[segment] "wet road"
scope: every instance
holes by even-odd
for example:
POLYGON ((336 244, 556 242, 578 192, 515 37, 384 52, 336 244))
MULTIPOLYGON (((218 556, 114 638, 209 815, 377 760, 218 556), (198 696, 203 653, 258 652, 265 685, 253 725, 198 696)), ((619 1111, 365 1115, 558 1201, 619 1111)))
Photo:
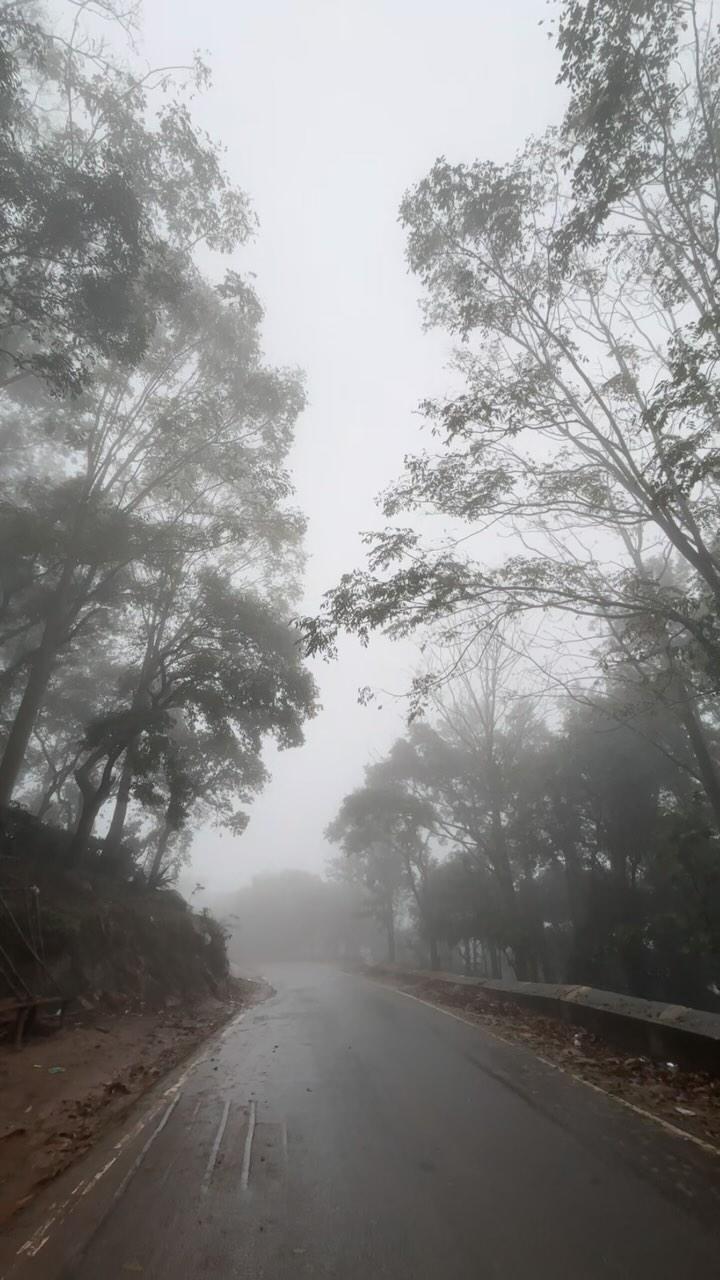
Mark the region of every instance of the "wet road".
POLYGON ((267 971, 278 993, 227 1029, 190 1071, 164 1084, 133 1130, 110 1141, 52 1192, 52 1201, 5 1253, 0 1275, 25 1280, 109 1280, 136 1275, 146 1280, 247 1277, 268 1280, 540 1280, 617 1278, 675 1280, 719 1274, 720 1162, 545 1065, 521 1049, 503 1045, 476 1029, 394 991, 323 966, 301 965, 267 971))

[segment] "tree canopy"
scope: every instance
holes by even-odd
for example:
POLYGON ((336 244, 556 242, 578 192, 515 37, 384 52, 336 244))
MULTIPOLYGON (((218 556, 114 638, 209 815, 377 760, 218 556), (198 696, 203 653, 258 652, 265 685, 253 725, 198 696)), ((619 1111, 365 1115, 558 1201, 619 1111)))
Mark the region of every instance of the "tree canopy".
MULTIPOLYGON (((93 5, 63 5, 57 23, 38 5, 6 5, 0 17, 0 153, 4 177, 3 209, 0 213, 2 382, 6 387, 35 374, 57 394, 75 393, 86 386, 97 358, 112 357, 133 365, 144 355, 163 304, 181 296, 193 267, 192 251, 199 239, 224 252, 242 242, 251 228, 247 198, 230 185, 214 145, 195 127, 182 85, 165 69, 135 72, 111 52, 92 18, 99 15, 130 35, 131 11, 112 0, 93 5)), ((207 78, 207 70, 199 61, 185 72, 189 83, 200 87, 207 78)))
POLYGON ((711 6, 698 0, 560 0, 552 26, 567 105, 560 125, 532 138, 509 161, 439 158, 399 207, 410 269, 422 286, 425 321, 456 341, 457 390, 421 404, 430 439, 381 498, 385 526, 367 535, 368 565, 348 572, 303 626, 309 652, 330 654, 345 630, 367 643, 374 631, 420 641, 426 656, 411 691, 411 718, 426 717, 445 687, 449 703, 393 751, 388 762, 435 807, 437 840, 448 840, 455 852, 435 870, 452 934, 461 919, 512 957, 517 974, 556 972, 645 992, 674 989, 673 964, 696 1000, 711 1000, 709 970, 688 971, 683 947, 717 956, 717 841, 720 828, 720 774, 716 710, 720 679, 718 396, 720 241, 720 31, 711 6), (497 723, 486 672, 496 645, 511 656, 521 651, 542 677, 543 692, 530 719, 497 723), (487 911, 448 907, 448 894, 476 871, 487 911))
POLYGON ((302 562, 303 518, 294 506, 286 459, 305 397, 300 373, 268 365, 261 348, 262 307, 253 286, 234 264, 205 277, 197 266, 197 246, 228 256, 248 237, 254 221, 249 199, 228 180, 218 147, 195 126, 187 96, 208 80, 205 67, 134 71, 132 14, 111 0, 62 6, 51 19, 41 6, 7 6, 1 20, 5 158, 12 178, 0 225, 5 275, 1 278, 4 371, 0 574, 1 732, 0 805, 19 800, 70 829, 70 860, 86 857, 91 846, 117 862, 145 858, 151 883, 165 876, 193 823, 215 819, 239 834, 248 820, 243 807, 268 780, 261 753, 268 739, 287 749, 302 743, 302 723, 316 711, 315 687, 302 662, 291 618, 302 562), (99 18, 113 25, 113 46, 101 39, 99 18), (99 841, 95 829, 102 816, 110 824, 99 841))

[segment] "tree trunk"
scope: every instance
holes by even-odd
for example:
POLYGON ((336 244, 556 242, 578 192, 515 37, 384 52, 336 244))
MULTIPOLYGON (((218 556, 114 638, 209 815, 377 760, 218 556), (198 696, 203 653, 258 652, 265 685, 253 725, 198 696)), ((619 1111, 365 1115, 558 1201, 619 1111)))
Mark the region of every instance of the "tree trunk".
POLYGON ((134 773, 134 766, 133 749, 131 745, 126 751, 122 769, 112 819, 103 846, 103 857, 112 857, 117 853, 122 839, 134 773))
POLYGON ((710 752, 705 732, 696 712, 691 699, 683 683, 677 678, 676 683, 680 699, 680 716, 687 733, 695 755, 704 788, 714 815, 716 826, 720 831, 720 776, 715 762, 710 752))
POLYGON ((517 892, 506 841, 504 824, 498 803, 494 797, 491 801, 492 853, 490 864, 499 886, 503 903, 507 916, 508 943, 513 950, 514 966, 518 980, 527 980, 529 975, 529 964, 526 945, 520 938, 523 927, 519 917, 517 892))
POLYGON ((37 818, 42 820, 55 797, 59 796, 72 771, 72 765, 68 765, 62 769, 54 772, 46 784, 35 810, 37 818))
POLYGON ((592 930, 590 918, 591 910, 590 896, 592 891, 592 881, 589 875, 584 880, 581 866, 574 848, 568 848, 561 851, 567 891, 569 912, 572 929, 572 936, 567 961, 567 972, 564 976, 564 980, 573 983, 584 983, 592 985, 594 980, 591 957, 593 942, 592 930))
MULTIPOLYGON (((112 818, 103 848, 103 855, 111 857, 118 852, 123 835, 136 763, 135 741, 131 741, 126 750, 112 818)), ((148 639, 138 682, 132 701, 132 711, 138 711, 147 698, 147 691, 155 653, 155 636, 148 639)))
POLYGON ((33 660, 23 695, 8 736, 0 765, 0 807, 10 804, 21 771, 30 739, 47 687, 54 663, 56 647, 47 628, 46 633, 33 660))
POLYGON ((76 829, 69 848, 69 862, 73 867, 80 861, 87 849, 97 816, 104 799, 99 790, 94 795, 83 798, 81 810, 76 829))
POLYGON ((98 787, 92 785, 92 767, 97 761, 87 761, 85 765, 74 772, 82 797, 81 810, 76 829, 69 848, 69 860, 72 865, 76 865, 86 852, 98 813, 110 793, 113 779, 113 769, 120 751, 116 751, 107 758, 98 787))
POLYGON ((433 936, 431 936, 428 941, 429 946, 430 966, 432 970, 437 971, 440 967, 439 953, 437 939, 433 936))
POLYGON ((516 941, 511 942, 510 948, 512 952, 513 966, 515 973, 516 981, 530 981, 534 980, 531 968, 531 957, 527 946, 524 941, 516 941))
POLYGON ((46 776, 46 781, 35 808, 35 816, 41 821, 49 808, 58 786, 58 779, 56 774, 52 769, 48 769, 46 776))
POLYGON ((163 859, 166 853, 172 832, 170 825, 166 818, 163 830, 159 838, 157 847, 154 853, 148 877, 148 888, 155 888, 159 879, 162 868, 163 859))
POLYGON ((75 565, 74 561, 67 559, 47 616, 41 642, 30 663, 29 674, 23 695, 8 736, 0 765, 0 807, 8 805, 11 801, 23 764, 30 739, 52 672, 63 634, 66 608, 75 565))

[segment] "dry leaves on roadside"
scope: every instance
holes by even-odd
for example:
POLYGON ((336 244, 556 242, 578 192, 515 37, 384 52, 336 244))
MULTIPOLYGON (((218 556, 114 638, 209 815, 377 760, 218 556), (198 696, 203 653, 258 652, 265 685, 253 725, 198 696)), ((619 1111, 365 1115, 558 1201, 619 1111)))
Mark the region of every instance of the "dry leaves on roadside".
POLYGON ((463 985, 440 984, 429 978, 408 983, 393 979, 391 983, 443 1007, 459 1012, 506 1040, 523 1044, 562 1069, 720 1148, 720 1080, 705 1073, 680 1070, 676 1064, 655 1062, 643 1056, 623 1054, 596 1035, 561 1021, 523 1009, 508 1001, 492 1001, 463 985))

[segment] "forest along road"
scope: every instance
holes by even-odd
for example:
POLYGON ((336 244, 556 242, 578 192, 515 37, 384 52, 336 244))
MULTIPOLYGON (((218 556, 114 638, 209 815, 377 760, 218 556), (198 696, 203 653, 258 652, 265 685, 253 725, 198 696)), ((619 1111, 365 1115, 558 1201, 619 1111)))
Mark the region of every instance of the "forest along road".
POLYGON ((230 1025, 191 1068, 164 1083, 125 1135, 116 1135, 54 1187, 12 1239, 4 1240, 0 1275, 25 1280, 113 1280, 134 1274, 147 1280, 243 1277, 271 1280, 326 1277, 342 1280, 543 1280, 619 1277, 666 1280, 717 1274, 720 1221, 720 1161, 539 1061, 522 1048, 504 1045, 477 1028, 367 979, 317 964, 267 968, 277 994, 230 1025))

